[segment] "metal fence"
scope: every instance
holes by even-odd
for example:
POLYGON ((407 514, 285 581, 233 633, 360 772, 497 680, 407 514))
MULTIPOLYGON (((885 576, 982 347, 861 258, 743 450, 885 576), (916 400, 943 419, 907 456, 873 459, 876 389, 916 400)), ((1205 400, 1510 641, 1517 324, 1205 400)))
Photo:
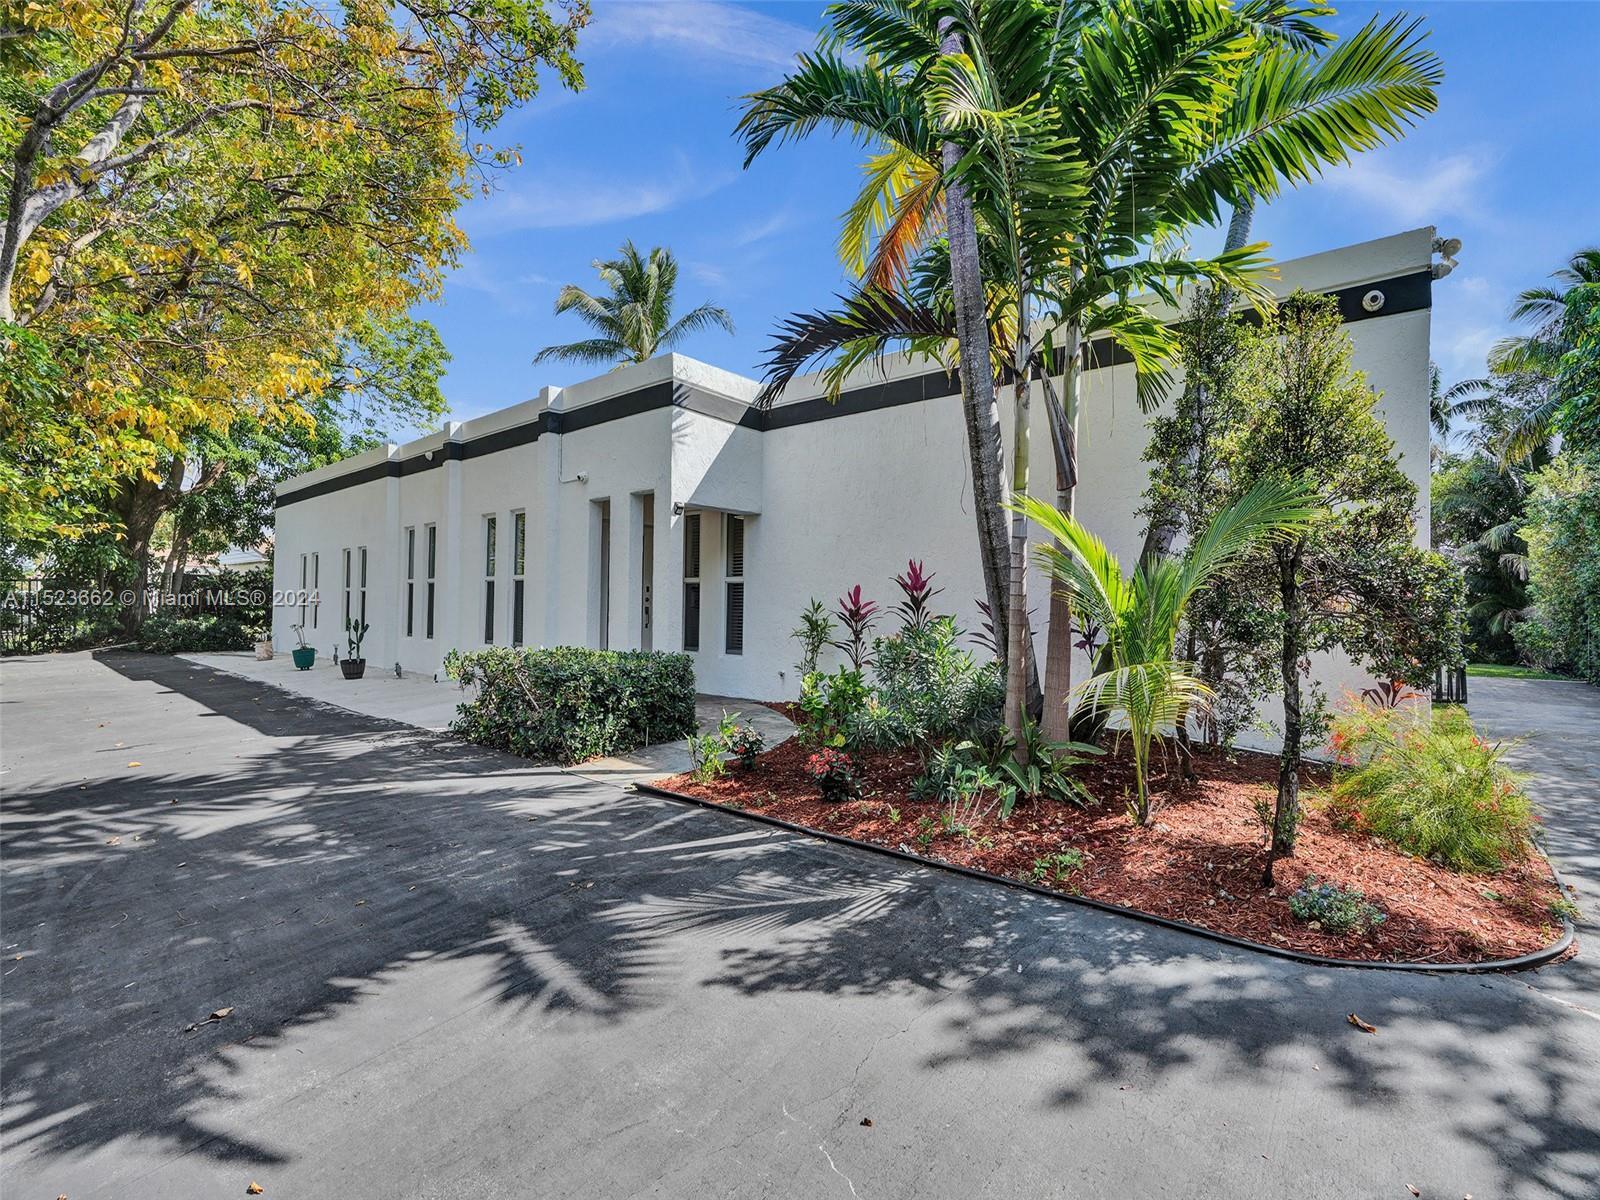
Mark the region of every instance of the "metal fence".
POLYGON ((1465 666, 1437 669, 1432 695, 1433 702, 1437 704, 1456 704, 1463 705, 1467 703, 1467 678, 1465 666))
MULTIPOLYGON (((122 637, 122 613, 138 596, 132 589, 96 584, 68 583, 54 577, 33 575, 0 580, 0 652, 6 655, 33 654, 108 644, 122 637)), ((260 571, 223 571, 185 577, 181 591, 169 595, 152 588, 145 598, 149 615, 182 617, 231 616, 250 626, 264 626, 270 622, 270 575, 260 571)))

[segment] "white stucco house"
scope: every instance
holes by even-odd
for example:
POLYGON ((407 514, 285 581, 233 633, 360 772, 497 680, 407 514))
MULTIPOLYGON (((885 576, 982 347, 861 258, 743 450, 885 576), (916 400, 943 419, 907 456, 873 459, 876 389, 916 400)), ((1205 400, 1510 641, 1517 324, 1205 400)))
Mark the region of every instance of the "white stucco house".
MULTIPOLYGON (((278 647, 292 645, 294 623, 325 653, 342 645, 343 614, 363 612, 371 627, 365 649, 372 663, 435 674, 449 649, 515 644, 682 650, 692 654, 701 691, 776 700, 798 694, 792 628, 812 596, 828 604, 856 583, 882 604, 899 599, 891 579, 914 557, 936 572, 940 608, 975 630, 982 587, 956 380, 933 364, 897 356, 857 375, 833 403, 813 376, 797 379, 768 411, 753 407, 757 380, 669 353, 494 412, 405 445, 389 445, 287 481, 277 489, 275 588, 316 591, 318 602, 276 609, 273 634, 278 647)), ((1382 395, 1380 411, 1419 490, 1418 538, 1428 538, 1429 336, 1436 235, 1428 227, 1283 263, 1279 291, 1301 287, 1338 295, 1360 367, 1382 395)), ((1139 552, 1147 424, 1135 401, 1132 368, 1103 353, 1084 377, 1077 515, 1130 564, 1139 552)), ((1346 663, 1318 665, 1330 692, 1361 681, 1346 663)), ((1035 403, 1037 461, 1049 459, 1043 405, 1035 403)), ((1045 582, 1035 575, 1031 594, 1042 642, 1045 582)), ((1035 486, 1050 488, 1054 472, 1038 468, 1035 486)))

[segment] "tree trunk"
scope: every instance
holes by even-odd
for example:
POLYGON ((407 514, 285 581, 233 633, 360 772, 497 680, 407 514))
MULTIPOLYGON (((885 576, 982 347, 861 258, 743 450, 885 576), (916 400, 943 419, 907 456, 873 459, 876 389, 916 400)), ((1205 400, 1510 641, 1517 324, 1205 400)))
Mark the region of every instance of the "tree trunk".
MULTIPOLYGON (((1046 375, 1046 403, 1051 422, 1052 443, 1056 480, 1056 508, 1068 517, 1074 513, 1077 478, 1077 427, 1081 373, 1081 326, 1075 322, 1067 327, 1063 349, 1063 397, 1056 397, 1046 375)), ((1070 700, 1072 684, 1073 633, 1071 603, 1061 588, 1050 587, 1041 733, 1045 741, 1061 743, 1070 740, 1070 700)))
MULTIPOLYGON (((945 203, 960 370, 960 388, 971 470, 974 510, 986 597, 997 634, 997 648, 1003 666, 1008 666, 1009 597, 1007 588, 1009 568, 1004 506, 1006 499, 999 406, 995 385, 975 219, 967 189, 952 178, 962 155, 959 146, 949 141, 941 147, 946 175, 945 203)), ((941 18, 942 52, 955 55, 963 51, 963 40, 950 18, 941 18)))
POLYGON ((1283 692, 1283 745, 1280 757, 1279 780, 1268 854, 1263 880, 1269 886, 1274 883, 1273 869, 1276 858, 1293 854, 1299 815, 1299 772, 1302 736, 1302 721, 1299 666, 1302 650, 1303 615, 1298 580, 1304 544, 1298 539, 1278 552, 1283 628, 1280 663, 1280 680, 1283 692))
POLYGON ((181 493, 186 466, 184 458, 180 455, 174 457, 166 469, 164 478, 157 481, 141 478, 122 483, 108 506, 123 524, 124 552, 130 566, 121 588, 127 593, 122 602, 121 624, 124 634, 132 636, 138 633, 149 613, 151 541, 160 518, 181 493))

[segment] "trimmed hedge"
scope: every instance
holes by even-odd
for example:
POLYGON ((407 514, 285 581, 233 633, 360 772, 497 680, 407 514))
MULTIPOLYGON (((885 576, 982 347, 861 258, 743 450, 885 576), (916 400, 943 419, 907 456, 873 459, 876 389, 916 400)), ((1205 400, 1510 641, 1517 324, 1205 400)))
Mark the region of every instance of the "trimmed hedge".
POLYGON ((250 649, 256 639, 264 635, 264 627, 227 614, 188 616, 177 617, 157 614, 146 619, 140 631, 138 647, 147 652, 161 654, 232 651, 250 649))
POLYGON ((693 661, 685 654, 642 651, 602 651, 568 647, 544 649, 492 648, 464 653, 451 651, 445 666, 451 677, 478 687, 477 697, 461 705, 451 731, 478 744, 565 765, 685 737, 697 731, 693 661))

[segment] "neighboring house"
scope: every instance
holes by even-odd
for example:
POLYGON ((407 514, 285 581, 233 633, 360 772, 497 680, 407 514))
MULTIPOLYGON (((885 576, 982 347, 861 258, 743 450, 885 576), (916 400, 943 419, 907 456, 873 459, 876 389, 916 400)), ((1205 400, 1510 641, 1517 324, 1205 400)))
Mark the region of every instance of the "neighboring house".
MULTIPOLYGON (((321 603, 276 610, 274 640, 291 645, 290 625, 304 620, 307 640, 325 650, 340 645, 345 614, 365 614, 369 658, 434 673, 450 649, 512 644, 684 650, 693 655, 701 691, 766 699, 794 697, 799 690, 791 632, 812 596, 829 603, 855 584, 884 605, 898 598, 891 579, 914 557, 937 573, 938 605, 971 631, 981 625, 976 602, 983 595, 956 379, 936 367, 897 356, 855 376, 835 404, 825 399, 814 377, 798 379, 769 412, 750 407, 758 382, 672 353, 540 396, 405 445, 379 448, 279 485, 274 587, 316 589, 321 603)), ((1281 287, 1338 292, 1355 346, 1355 362, 1383 396, 1380 410, 1419 489, 1418 541, 1428 543, 1429 339, 1434 233, 1422 229, 1281 264, 1281 287)), ((1147 424, 1136 403, 1131 366, 1110 363, 1090 368, 1084 381, 1077 515, 1129 563, 1139 554, 1147 424)), ((1054 481, 1044 407, 1035 402, 1033 490, 1049 496, 1054 481)), ((1360 676, 1331 662, 1318 667, 1333 696, 1360 676)), ((1029 600, 1042 641, 1047 585, 1035 571, 1029 600)))
POLYGON ((235 571, 246 570, 268 565, 273 544, 270 538, 257 547, 247 547, 231 546, 214 557, 213 562, 217 568, 235 571))

